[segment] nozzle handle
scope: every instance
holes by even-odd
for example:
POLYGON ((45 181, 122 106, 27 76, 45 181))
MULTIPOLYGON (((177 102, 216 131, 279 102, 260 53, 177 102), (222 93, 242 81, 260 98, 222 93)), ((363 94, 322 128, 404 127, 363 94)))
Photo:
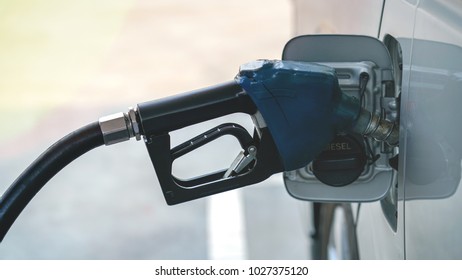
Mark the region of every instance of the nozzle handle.
POLYGON ((137 110, 141 133, 144 137, 146 145, 164 195, 167 204, 171 205, 180 203, 260 182, 274 174, 284 170, 271 135, 266 127, 259 128, 260 133, 251 137, 245 129, 235 124, 224 124, 214 128, 174 148, 171 147, 169 132, 219 117, 239 112, 254 116, 257 112, 257 108, 247 93, 235 80, 222 84, 154 101, 138 104, 137 110), (186 180, 175 177, 172 173, 172 165, 174 160, 195 149, 208 143, 225 134, 231 135, 237 138, 243 148, 252 145, 258 152, 255 159, 255 163, 243 172, 229 176, 225 176, 227 170, 223 170, 186 180))

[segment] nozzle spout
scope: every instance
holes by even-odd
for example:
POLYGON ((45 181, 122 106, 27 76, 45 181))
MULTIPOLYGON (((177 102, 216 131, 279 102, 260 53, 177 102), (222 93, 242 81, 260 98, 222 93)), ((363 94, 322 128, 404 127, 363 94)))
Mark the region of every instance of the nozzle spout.
POLYGON ((378 114, 373 114, 367 110, 362 108, 356 122, 355 123, 352 128, 352 131, 362 134, 362 135, 372 137, 378 141, 382 141, 386 143, 391 146, 397 146, 399 142, 399 126, 395 123, 388 120, 381 118, 378 114))

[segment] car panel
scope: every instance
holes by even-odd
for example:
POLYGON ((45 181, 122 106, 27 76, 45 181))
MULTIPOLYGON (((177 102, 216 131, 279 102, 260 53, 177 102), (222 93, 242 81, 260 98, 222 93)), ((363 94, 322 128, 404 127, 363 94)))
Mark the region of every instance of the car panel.
POLYGON ((460 239, 462 232, 462 225, 456 217, 462 210, 462 194, 460 187, 462 150, 460 146, 462 131, 458 122, 461 118, 460 107, 462 96, 460 89, 462 85, 462 27, 462 3, 455 1, 443 1, 420 1, 416 16, 411 69, 410 74, 409 104, 413 104, 406 124, 409 128, 408 147, 406 155, 406 164, 410 169, 405 176, 406 192, 405 220, 406 224, 406 256, 410 259, 462 259, 462 243, 460 239))

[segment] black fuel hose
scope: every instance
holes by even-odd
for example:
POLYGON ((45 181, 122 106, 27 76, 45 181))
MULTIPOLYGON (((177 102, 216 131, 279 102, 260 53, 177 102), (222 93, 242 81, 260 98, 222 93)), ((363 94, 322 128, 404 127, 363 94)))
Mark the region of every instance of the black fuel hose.
POLYGON ((1 242, 11 226, 25 207, 47 182, 62 169, 71 162, 80 156, 93 149, 104 144, 104 141, 100 126, 98 122, 94 122, 75 131, 62 138, 50 147, 35 160, 13 183, 0 198, 0 242, 1 242))

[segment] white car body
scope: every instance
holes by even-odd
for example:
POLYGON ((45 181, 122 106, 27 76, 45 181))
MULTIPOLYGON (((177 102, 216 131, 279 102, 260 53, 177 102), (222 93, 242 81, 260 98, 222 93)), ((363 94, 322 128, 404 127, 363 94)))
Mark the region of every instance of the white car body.
MULTIPOLYGON (((377 1, 357 0, 355 1, 295 1, 296 20, 295 25, 296 35, 321 33, 356 34, 372 36, 384 41, 394 39, 399 42, 402 52, 402 67, 399 161, 397 199, 394 203, 396 214, 396 229, 389 225, 382 202, 352 204, 354 216, 358 250, 360 259, 462 259, 462 223, 458 217, 462 210, 462 194, 460 190, 462 127, 459 123, 461 116, 459 108, 462 99, 461 84, 462 78, 462 7, 462 2, 446 0, 391 0, 377 1)), ((392 59, 397 57, 390 50, 392 59)))

